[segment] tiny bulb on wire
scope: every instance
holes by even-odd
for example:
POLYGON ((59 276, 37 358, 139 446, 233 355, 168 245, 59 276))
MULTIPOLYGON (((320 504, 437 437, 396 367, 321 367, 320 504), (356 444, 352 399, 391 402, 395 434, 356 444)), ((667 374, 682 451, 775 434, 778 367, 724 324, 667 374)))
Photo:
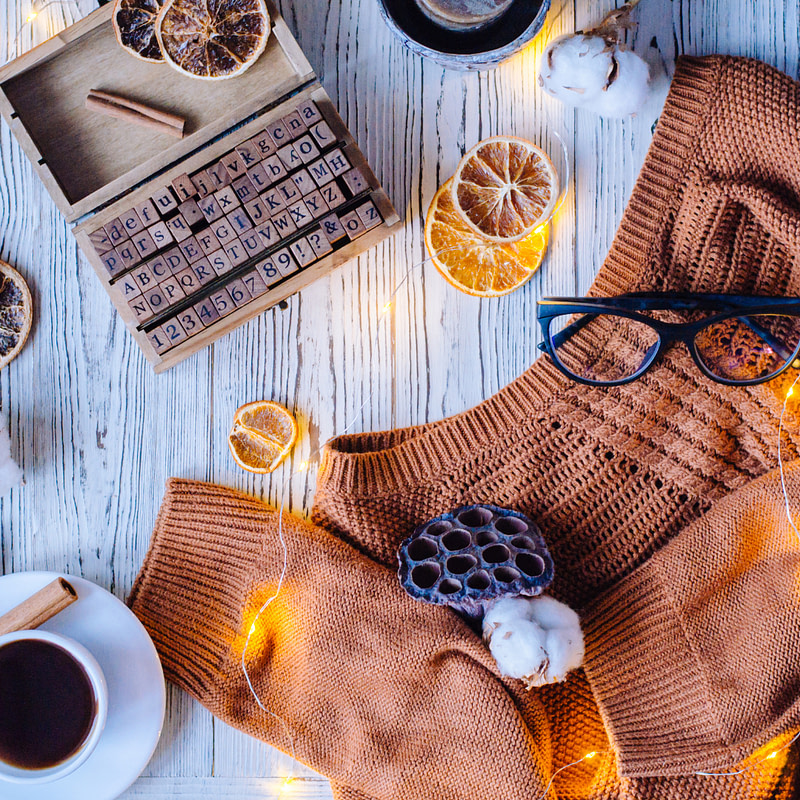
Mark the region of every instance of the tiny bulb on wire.
POLYGON ((32 22, 38 15, 38 12, 31 12, 26 19, 25 22, 28 23, 32 22))
POLYGON ((772 751, 767 757, 767 759, 771 759, 775 758, 778 754, 778 752, 776 751, 772 751))
POLYGON ((305 471, 309 466, 309 462, 307 461, 302 461, 298 468, 299 471, 305 471))
POLYGON ((586 754, 585 758, 588 759, 594 758, 597 754, 597 752, 595 751, 593 751, 586 754))
POLYGON ((293 787, 294 782, 294 778, 288 776, 284 781, 281 787, 281 791, 291 791, 293 787))
POLYGON ((256 628, 255 621, 251 626, 249 632, 250 636, 251 635, 255 632, 256 628))
POLYGON ((794 386, 790 386, 790 387, 787 392, 786 397, 787 400, 793 396, 794 392, 794 386))
POLYGON ((382 309, 382 313, 386 313, 390 309, 392 305, 390 301, 384 305, 382 309))

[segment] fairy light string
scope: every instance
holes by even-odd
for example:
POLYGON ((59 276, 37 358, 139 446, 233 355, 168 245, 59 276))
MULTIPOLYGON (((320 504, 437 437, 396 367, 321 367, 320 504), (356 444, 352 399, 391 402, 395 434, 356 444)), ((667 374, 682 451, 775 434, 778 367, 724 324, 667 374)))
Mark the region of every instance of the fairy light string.
POLYGON ((784 419, 789 401, 795 394, 795 388, 800 380, 800 370, 787 391, 783 403, 779 419, 777 451, 780 480, 787 519, 800 542, 800 532, 794 521, 791 511, 790 503, 786 486, 784 466, 782 456, 782 437, 784 429, 784 419))
POLYGON ((699 771, 694 773, 695 775, 711 777, 738 776, 770 760, 774 759, 783 751, 790 747, 796 741, 800 738, 800 731, 798 731, 790 740, 780 747, 773 750, 765 757, 743 768, 733 771, 699 771))
POLYGON ((535 800, 545 800, 557 776, 562 772, 578 765, 585 761, 590 760, 601 754, 605 754, 610 751, 605 750, 603 751, 590 751, 582 757, 574 761, 564 765, 555 770, 551 776, 546 786, 544 792, 535 800))
MULTIPOLYGON (((274 591, 262 604, 253 618, 247 634, 241 656, 241 666, 247 685, 259 708, 281 724, 287 738, 292 764, 289 772, 281 788, 281 793, 290 788, 295 780, 297 761, 294 740, 290 727, 284 718, 265 706, 253 685, 247 665, 247 654, 253 635, 257 632, 259 619, 280 594, 283 587, 288 566, 288 551, 283 530, 283 516, 291 482, 294 477, 307 471, 328 443, 330 439, 311 452, 283 482, 280 492, 281 499, 278 511, 278 537, 282 554, 281 571, 274 591)), ((567 147, 564 138, 554 129, 553 134, 558 141, 563 154, 564 178, 558 199, 549 217, 533 232, 543 237, 553 218, 562 207, 568 193, 571 172, 567 147)), ((414 264, 407 270, 382 307, 377 320, 375 335, 372 342, 373 349, 377 346, 383 323, 393 306, 396 296, 410 278, 413 272, 434 259, 430 256, 414 264)), ((354 413, 353 417, 336 436, 345 435, 361 419, 363 410, 372 399, 375 389, 374 384, 367 396, 354 413)), ((442 250, 439 254, 461 250, 460 245, 442 250)))
MULTIPOLYGON (((253 636, 257 631, 259 619, 281 593, 288 567, 288 549, 283 532, 283 519, 289 487, 293 478, 309 470, 328 442, 314 449, 284 481, 281 488, 281 500, 278 512, 278 537, 282 554, 281 571, 274 592, 265 600, 256 613, 248 631, 241 656, 241 666, 248 688, 260 709, 280 723, 286 735, 292 765, 280 788, 280 794, 291 791, 297 778, 295 772, 298 763, 292 731, 285 719, 267 707, 262 701, 252 682, 247 665, 247 653, 253 636)), ((800 531, 794 521, 786 487, 781 442, 788 402, 795 394, 795 388, 800 380, 799 372, 786 393, 780 414, 778 434, 778 459, 780 479, 788 522, 800 541, 800 531)), ((18 28, 11 45, 6 63, 17 57, 21 36, 46 9, 53 7, 74 6, 78 15, 83 16, 77 0, 47 0, 43 3, 33 3, 31 10, 18 28)), ((559 198, 549 218, 536 232, 542 234, 563 205, 569 192, 570 164, 565 140, 551 124, 551 132, 562 150, 565 176, 559 198)), ((707 777, 737 776, 775 758, 800 738, 800 730, 792 738, 760 760, 738 770, 724 771, 698 771, 692 774, 707 777)), ((414 271, 433 259, 427 258, 410 267, 392 292, 388 301, 384 304, 378 317, 374 345, 379 337, 383 321, 391 311, 395 297, 414 271)), ((589 751, 580 758, 559 767, 552 774, 543 792, 536 800, 545 800, 559 774, 609 751, 589 751)), ((337 436, 346 434, 359 421, 362 412, 374 395, 374 386, 352 418, 337 436)), ((633 0, 626 5, 633 8, 640 0, 633 0)), ((544 109, 548 120, 550 114, 544 109)))
MULTIPOLYGON (((321 454, 328 441, 313 450, 310 454, 297 468, 286 477, 281 488, 281 498, 278 514, 278 537, 282 553, 282 563, 280 575, 274 591, 263 603, 254 616, 246 637, 241 657, 241 666, 249 689, 260 709, 280 723, 287 737, 292 764, 290 770, 281 787, 281 792, 289 790, 295 780, 295 772, 297 761, 294 740, 291 729, 285 719, 265 706, 254 687, 247 666, 247 653, 252 637, 256 633, 259 619, 281 593, 288 567, 288 551, 283 530, 284 511, 291 481, 294 477, 307 471, 311 467, 312 459, 321 454)), ((402 287, 407 282, 414 270, 420 267, 430 259, 426 259, 409 268, 384 305, 378 318, 374 344, 377 344, 382 322, 391 309, 395 297, 402 287)), ((359 421, 363 410, 375 392, 374 385, 367 397, 358 408, 350 421, 339 435, 346 433, 359 421)))
POLYGON ((47 9, 56 6, 73 6, 78 17, 84 16, 78 4, 78 0, 47 0, 44 3, 34 2, 29 13, 17 30, 9 51, 6 63, 10 62, 20 55, 18 51, 21 36, 25 31, 47 9))
MULTIPOLYGON (((257 631, 259 619, 281 593, 288 567, 288 552, 283 529, 283 519, 289 487, 293 478, 309 470, 330 440, 329 439, 310 453, 284 481, 281 488, 281 499, 278 511, 278 537, 282 553, 282 563, 279 578, 274 591, 263 603, 256 613, 249 628, 241 656, 241 666, 249 689, 259 708, 279 722, 285 731, 292 760, 291 769, 281 785, 280 796, 291 790, 297 778, 295 772, 298 764, 292 732, 286 720, 265 706, 253 685, 247 666, 247 653, 252 637, 257 631)), ((696 771, 691 774, 702 777, 728 777, 741 775, 775 758, 800 738, 800 730, 791 739, 761 759, 739 769, 722 771, 696 771)), ((791 515, 789 499, 786 489, 781 451, 781 439, 784 417, 789 399, 795 394, 795 388, 800 379, 799 372, 786 394, 780 416, 779 427, 778 457, 781 481, 787 516, 790 524, 800 540, 800 533, 791 515)), ((372 344, 376 346, 382 330, 382 323, 392 309, 396 295, 411 276, 414 271, 431 261, 430 257, 411 265, 382 307, 377 320, 375 335, 372 344)), ((543 793, 535 800, 544 800, 550 792, 558 775, 598 756, 608 754, 610 750, 593 750, 578 759, 558 767, 552 774, 543 793)), ((565 141, 556 131, 552 132, 563 150, 566 177, 563 188, 551 215, 539 230, 544 231, 563 205, 568 191, 569 161, 565 141)), ((361 414, 374 395, 375 386, 355 411, 353 417, 336 436, 345 435, 361 418, 361 414)), ((461 249, 455 246, 452 250, 461 249)))

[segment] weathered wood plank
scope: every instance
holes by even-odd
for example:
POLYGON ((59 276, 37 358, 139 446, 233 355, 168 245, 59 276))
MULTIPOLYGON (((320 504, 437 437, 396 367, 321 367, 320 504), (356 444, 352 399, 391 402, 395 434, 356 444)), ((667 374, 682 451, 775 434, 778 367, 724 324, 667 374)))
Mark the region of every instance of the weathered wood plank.
POLYGON ((213 778, 142 778, 120 797, 120 800, 134 800, 134 798, 170 798, 192 800, 199 798, 215 797, 221 800, 270 800, 271 798, 288 797, 299 800, 327 800, 332 797, 328 782, 320 779, 308 779, 298 778, 291 783, 288 790, 284 790, 283 778, 235 778, 224 780, 213 778))

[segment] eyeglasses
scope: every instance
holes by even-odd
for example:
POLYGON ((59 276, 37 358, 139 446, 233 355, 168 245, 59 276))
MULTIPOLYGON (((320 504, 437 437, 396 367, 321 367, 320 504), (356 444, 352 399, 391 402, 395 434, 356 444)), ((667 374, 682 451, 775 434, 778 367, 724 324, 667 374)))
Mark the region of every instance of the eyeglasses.
POLYGON ((678 341, 685 343, 698 367, 709 378, 727 385, 751 385, 769 381, 791 366, 800 369, 800 298, 677 293, 633 293, 610 298, 545 298, 539 302, 537 315, 545 340, 537 346, 549 355, 560 370, 570 378, 586 385, 611 386, 627 383, 643 375, 667 346, 678 341), (689 321, 674 321, 688 316, 689 321))

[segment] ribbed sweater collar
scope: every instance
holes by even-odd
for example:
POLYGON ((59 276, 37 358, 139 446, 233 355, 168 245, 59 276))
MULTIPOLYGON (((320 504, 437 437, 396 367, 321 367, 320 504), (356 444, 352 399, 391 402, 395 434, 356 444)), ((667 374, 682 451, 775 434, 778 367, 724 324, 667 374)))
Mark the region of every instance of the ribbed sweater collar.
MULTIPOLYGON (((548 363, 528 371, 480 405, 441 422, 389 432, 340 436, 330 441, 324 451, 318 482, 326 493, 359 496, 391 494, 427 480, 467 458, 480 447, 525 425, 532 417, 566 392, 582 391, 548 363)), ((693 161, 693 143, 707 121, 707 114, 725 57, 699 58, 683 57, 678 60, 675 75, 642 170, 627 207, 615 240, 589 294, 595 296, 611 296, 639 288, 668 289, 669 285, 655 285, 656 270, 652 269, 659 233, 693 161)))

